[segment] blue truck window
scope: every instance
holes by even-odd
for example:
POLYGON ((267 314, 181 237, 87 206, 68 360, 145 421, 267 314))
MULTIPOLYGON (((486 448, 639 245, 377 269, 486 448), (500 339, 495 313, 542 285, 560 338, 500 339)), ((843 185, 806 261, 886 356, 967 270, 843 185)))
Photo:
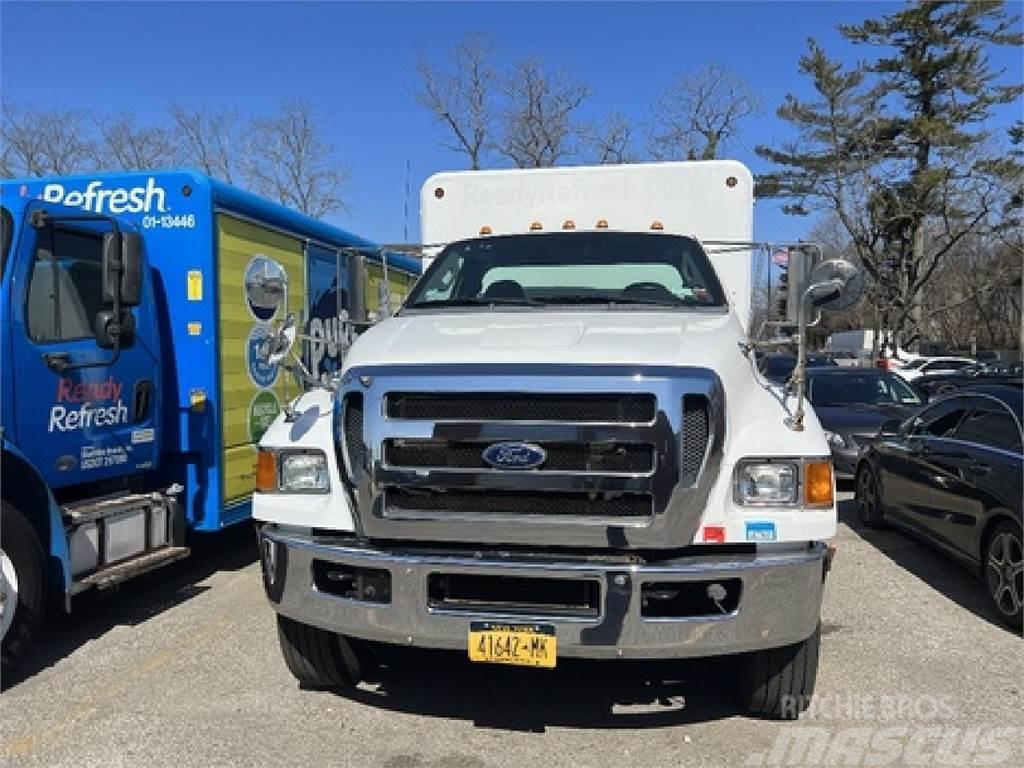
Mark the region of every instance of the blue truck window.
POLYGON ((93 323, 98 311, 112 307, 102 299, 102 235, 56 227, 41 233, 29 282, 28 299, 26 315, 30 338, 38 342, 66 341, 89 338, 94 335, 93 323))
POLYGON ((0 208, 0 277, 5 273, 7 263, 13 237, 13 220, 11 214, 6 207, 0 208))

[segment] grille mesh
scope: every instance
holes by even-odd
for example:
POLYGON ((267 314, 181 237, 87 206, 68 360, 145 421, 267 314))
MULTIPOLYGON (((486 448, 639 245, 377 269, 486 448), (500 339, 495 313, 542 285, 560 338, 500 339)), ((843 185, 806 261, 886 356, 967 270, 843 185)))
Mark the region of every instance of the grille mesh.
POLYGON ((440 394, 426 393, 390 393, 387 397, 387 415, 392 418, 405 419, 485 421, 513 421, 647 423, 654 420, 656 409, 655 397, 648 395, 622 394, 559 394, 475 393, 440 394))
POLYGON ((344 420, 344 437, 348 456, 353 472, 358 472, 365 468, 366 451, 363 430, 363 399, 360 393, 350 393, 345 397, 344 420))
POLYGON ((709 419, 707 398, 702 395, 686 395, 683 400, 683 437, 681 471, 681 483, 687 486, 695 484, 704 458, 709 437, 709 419))
MULTIPOLYGON (((561 471, 646 473, 653 470, 654 462, 653 446, 648 444, 582 443, 541 442, 540 446, 547 452, 547 460, 538 468, 542 471, 561 471)), ((490 443, 482 442, 434 440, 411 440, 390 440, 385 442, 385 457, 388 464, 396 467, 486 469, 490 468, 481 455, 490 443)))
POLYGON ((540 492, 471 491, 449 490, 442 492, 425 490, 389 489, 385 492, 387 507, 392 510, 483 514, 536 515, 554 515, 588 517, 638 517, 652 515, 652 497, 644 494, 629 494, 592 498, 588 494, 540 492))

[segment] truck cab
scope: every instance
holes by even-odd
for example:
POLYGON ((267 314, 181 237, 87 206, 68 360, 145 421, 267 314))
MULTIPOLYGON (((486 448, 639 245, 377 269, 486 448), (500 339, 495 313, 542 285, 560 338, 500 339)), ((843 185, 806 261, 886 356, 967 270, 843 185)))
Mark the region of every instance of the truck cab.
POLYGON ((399 297, 419 273, 419 262, 395 255, 386 265, 373 243, 193 171, 173 170, 14 180, 0 182, 3 263, 0 278, 0 407, 3 515, 0 548, 0 636, 5 670, 27 645, 50 597, 69 610, 74 596, 95 588, 105 589, 188 555, 185 532, 215 532, 249 519, 256 472, 256 443, 296 387, 277 366, 263 364, 255 353, 277 318, 297 312, 310 339, 306 365, 326 382, 335 377, 348 336, 342 321, 364 320, 368 309, 378 309, 374 291, 387 282, 399 297))
MULTIPOLYGON (((278 616, 282 653, 293 675, 308 685, 347 685, 357 680, 379 642, 463 650, 471 661, 549 667, 566 657, 609 659, 730 656, 742 704, 761 715, 794 718, 809 702, 818 661, 819 612, 836 519, 830 451, 812 410, 804 414, 801 397, 759 377, 749 337, 752 178, 738 162, 714 162, 441 174, 426 181, 421 200, 424 239, 432 262, 396 316, 368 329, 351 348, 334 392, 313 391, 296 401, 292 422, 282 419, 267 431, 260 445, 264 481, 254 499, 267 595, 278 616)), ((839 282, 815 286, 818 293, 840 294, 839 282)))

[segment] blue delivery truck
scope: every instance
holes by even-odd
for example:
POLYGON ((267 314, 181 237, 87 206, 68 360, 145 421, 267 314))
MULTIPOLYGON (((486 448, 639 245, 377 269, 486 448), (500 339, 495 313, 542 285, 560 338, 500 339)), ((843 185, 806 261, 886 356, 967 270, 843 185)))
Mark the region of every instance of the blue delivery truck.
POLYGON ((259 438, 297 388, 289 373, 265 362, 258 349, 277 321, 294 313, 311 338, 305 363, 314 376, 328 377, 337 369, 354 321, 365 320, 390 296, 399 303, 421 271, 418 259, 383 252, 370 242, 195 172, 165 171, 3 181, 0 187, 2 254, 0 285, 0 504, 0 646, 5 667, 25 648, 53 598, 69 611, 75 594, 109 587, 187 556, 188 532, 215 532, 249 518, 259 438))

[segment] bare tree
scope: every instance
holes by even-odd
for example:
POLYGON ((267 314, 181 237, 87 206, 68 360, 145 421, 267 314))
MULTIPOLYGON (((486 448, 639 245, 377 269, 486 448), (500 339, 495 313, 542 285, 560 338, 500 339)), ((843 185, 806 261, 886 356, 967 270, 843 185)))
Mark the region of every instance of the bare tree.
POLYGON ((93 150, 84 113, 73 110, 44 110, 28 105, 18 105, 5 101, 0 108, 0 139, 3 145, 0 155, 0 172, 5 177, 26 176, 60 175, 90 169, 93 150))
POLYGON ((124 114, 109 120, 100 120, 99 127, 101 142, 96 149, 96 162, 99 167, 110 170, 144 170, 168 167, 174 164, 177 159, 175 145, 171 131, 165 126, 154 124, 141 126, 134 115, 124 114))
POLYGON ((312 216, 319 217, 344 209, 343 192, 349 173, 335 158, 334 147, 324 139, 311 105, 305 100, 286 100, 274 116, 252 120, 249 129, 249 145, 245 153, 244 174, 249 187, 256 192, 312 216))
POLYGON ((242 162, 241 153, 242 149, 239 133, 239 115, 235 110, 227 109, 220 110, 201 107, 190 107, 179 104, 172 104, 169 111, 181 160, 200 169, 205 173, 228 182, 233 182, 236 170, 242 162))
POLYGON ((744 119, 758 113, 760 106, 758 97, 741 77, 724 65, 711 64, 698 71, 681 75, 657 98, 651 110, 656 129, 651 139, 651 151, 658 159, 714 159, 737 135, 744 119))
POLYGON ((541 58, 532 57, 517 62, 505 80, 504 89, 509 101, 509 107, 505 117, 505 129, 499 151, 520 167, 543 167, 556 165, 561 159, 575 151, 572 140, 581 131, 575 120, 575 112, 592 93, 586 84, 571 81, 564 73, 548 73, 541 58))
POLYGON ((452 71, 443 72, 421 57, 417 67, 423 87, 416 95, 417 100, 452 132, 452 141, 442 143, 447 149, 467 155, 472 170, 479 170, 485 152, 488 148, 494 120, 494 101, 496 86, 496 75, 489 62, 491 46, 485 37, 479 35, 468 38, 457 45, 451 55, 452 71))
POLYGON ((618 112, 614 112, 606 117, 605 123, 587 128, 585 132, 585 140, 595 155, 595 159, 598 164, 617 164, 633 162, 635 158, 632 145, 633 135, 633 127, 626 117, 618 112))

